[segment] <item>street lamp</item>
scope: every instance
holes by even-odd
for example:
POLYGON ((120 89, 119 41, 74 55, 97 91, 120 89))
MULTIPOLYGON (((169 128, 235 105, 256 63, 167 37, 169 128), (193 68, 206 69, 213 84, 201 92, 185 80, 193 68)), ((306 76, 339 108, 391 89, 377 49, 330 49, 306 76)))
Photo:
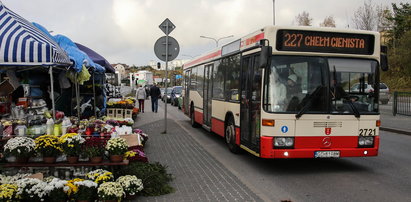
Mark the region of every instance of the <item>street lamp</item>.
POLYGON ((224 39, 229 38, 235 36, 233 35, 229 35, 231 36, 227 36, 216 39, 211 37, 203 36, 199 36, 202 38, 210 39, 215 41, 216 43, 216 47, 218 47, 218 42, 222 39, 224 39))
POLYGON ((275 25, 275 0, 273 0, 273 25, 275 25))

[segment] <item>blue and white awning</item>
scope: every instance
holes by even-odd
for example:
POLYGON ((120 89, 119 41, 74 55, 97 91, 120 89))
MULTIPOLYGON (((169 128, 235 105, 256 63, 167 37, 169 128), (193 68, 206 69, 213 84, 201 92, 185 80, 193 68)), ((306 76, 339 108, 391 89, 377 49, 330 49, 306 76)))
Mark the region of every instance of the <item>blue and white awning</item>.
POLYGON ((65 51, 61 49, 57 43, 47 35, 43 33, 29 22, 17 14, 5 7, 0 0, 0 65, 10 65, 17 66, 15 65, 27 66, 50 65, 67 65, 71 64, 70 60, 65 51))

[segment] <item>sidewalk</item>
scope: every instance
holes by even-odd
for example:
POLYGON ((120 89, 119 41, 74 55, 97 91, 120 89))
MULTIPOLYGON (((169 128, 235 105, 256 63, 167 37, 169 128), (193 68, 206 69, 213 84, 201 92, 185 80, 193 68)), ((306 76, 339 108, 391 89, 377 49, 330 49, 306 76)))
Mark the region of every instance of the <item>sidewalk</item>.
MULTIPOLYGON (((139 197, 137 201, 163 201, 165 202, 174 201, 178 202, 183 201, 263 201, 247 187, 233 174, 229 171, 218 161, 213 157, 191 136, 187 132, 180 124, 187 124, 187 118, 176 118, 181 116, 168 114, 167 130, 167 134, 161 134, 164 130, 164 103, 159 100, 159 106, 158 113, 151 112, 151 101, 146 99, 145 106, 145 113, 138 114, 134 127, 142 129, 149 137, 145 149, 146 154, 150 162, 159 162, 168 167, 167 171, 173 175, 174 179, 170 184, 176 191, 170 194, 152 197, 139 197)), ((167 105, 168 110, 173 106, 167 105)))
POLYGON ((380 129, 386 131, 403 134, 407 135, 411 135, 411 116, 406 116, 397 114, 396 116, 393 116, 392 109, 392 102, 390 102, 386 105, 380 105, 380 109, 381 125, 380 129))

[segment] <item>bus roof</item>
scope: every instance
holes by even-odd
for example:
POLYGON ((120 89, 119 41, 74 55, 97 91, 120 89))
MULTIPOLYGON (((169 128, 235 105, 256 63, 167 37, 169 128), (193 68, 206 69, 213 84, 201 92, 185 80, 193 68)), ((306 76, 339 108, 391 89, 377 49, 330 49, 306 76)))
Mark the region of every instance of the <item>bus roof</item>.
MULTIPOLYGON (((267 39, 273 48, 273 53, 290 54, 321 55, 325 56, 328 55, 348 57, 358 57, 379 58, 380 42, 380 36, 378 32, 361 30, 347 29, 342 29, 319 27, 297 26, 267 26, 256 31, 217 48, 200 56, 197 57, 183 65, 184 69, 215 60, 225 55, 259 45, 261 39, 267 39), (287 33, 305 34, 310 33, 313 40, 309 43, 316 45, 315 47, 301 47, 300 49, 286 48, 279 46, 280 42, 285 42, 276 38, 280 37, 280 33, 282 37, 286 31, 287 33), (350 40, 337 42, 343 45, 345 41, 349 45, 355 47, 346 52, 340 52, 335 50, 331 50, 333 47, 325 47, 328 43, 322 44, 320 40, 327 40, 328 36, 332 36, 342 40, 347 39, 350 40), (358 52, 355 50, 356 42, 363 39, 370 43, 370 47, 364 47, 364 49, 369 48, 362 51, 369 51, 369 53, 358 52), (312 33, 318 34, 315 37, 312 33), (278 31, 283 30, 282 33, 278 31)), ((303 39, 299 39, 300 43, 303 39)))

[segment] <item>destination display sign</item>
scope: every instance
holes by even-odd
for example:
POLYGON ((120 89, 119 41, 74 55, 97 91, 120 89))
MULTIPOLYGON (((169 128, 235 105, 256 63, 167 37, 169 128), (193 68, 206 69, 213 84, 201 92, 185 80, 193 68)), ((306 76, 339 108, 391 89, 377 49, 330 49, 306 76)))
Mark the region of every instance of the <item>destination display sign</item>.
POLYGON ((339 33, 331 32, 308 31, 296 30, 279 30, 277 33, 277 40, 276 49, 279 51, 288 51, 311 52, 339 53, 344 54, 351 54, 372 55, 374 52, 374 47, 375 39, 374 35, 366 34, 339 33))

